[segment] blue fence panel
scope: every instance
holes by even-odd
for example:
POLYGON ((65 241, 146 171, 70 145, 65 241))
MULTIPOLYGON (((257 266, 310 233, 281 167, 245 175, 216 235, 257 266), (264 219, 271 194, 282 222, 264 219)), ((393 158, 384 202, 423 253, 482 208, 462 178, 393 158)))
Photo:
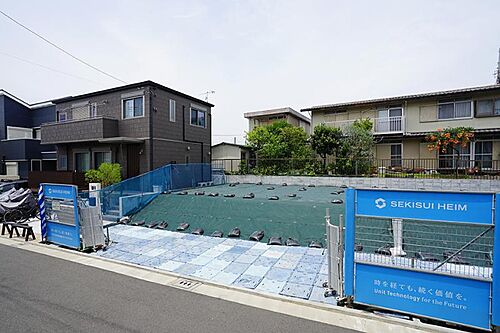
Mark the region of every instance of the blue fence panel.
MULTIPOLYGON (((500 217, 494 213, 496 207, 500 207, 500 198, 491 193, 469 193, 348 189, 346 195, 345 269, 345 296, 353 296, 354 302, 387 309, 419 315, 426 317, 483 329, 490 329, 490 324, 500 324, 500 284, 498 280, 500 268, 500 228, 495 226, 500 217), (491 276, 491 266, 469 266, 469 264, 449 264, 456 269, 456 273, 446 273, 434 272, 432 267, 439 268, 446 263, 423 262, 414 258, 403 258, 374 251, 355 253, 356 229, 362 222, 365 228, 372 228, 376 232, 378 223, 393 219, 405 219, 406 223, 425 224, 429 221, 436 223, 457 223, 456 228, 464 229, 473 225, 483 232, 476 234, 477 239, 470 238, 470 245, 465 245, 464 250, 494 227, 493 252, 489 254, 493 259, 493 273, 491 276)), ((409 243, 414 236, 401 233, 404 243, 405 236, 409 243)))
MULTIPOLYGON (((103 215, 120 216, 120 198, 127 197, 131 197, 131 199, 126 201, 126 209, 122 206, 122 211, 126 210, 131 212, 140 210, 152 200, 149 195, 147 200, 138 200, 138 195, 146 194, 159 193, 166 191, 196 187, 201 182, 207 182, 212 180, 211 168, 211 164, 170 164, 132 178, 127 179, 121 182, 102 189, 99 193, 103 215)), ((85 194, 80 196, 87 196, 85 194)), ((124 204, 122 199, 122 205, 124 204)))
MULTIPOLYGON (((493 261, 492 291, 492 324, 500 327, 500 213, 495 214, 495 215, 495 225, 494 238, 493 261)), ((500 208, 500 193, 497 193, 495 202, 497 209, 500 208)))

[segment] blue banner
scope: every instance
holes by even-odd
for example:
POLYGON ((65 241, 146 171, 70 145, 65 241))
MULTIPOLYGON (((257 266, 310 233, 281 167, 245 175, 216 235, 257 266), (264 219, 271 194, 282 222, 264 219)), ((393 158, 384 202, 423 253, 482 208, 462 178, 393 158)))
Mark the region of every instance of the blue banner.
POLYGON ((43 196, 44 218, 46 222, 47 241, 56 244, 78 249, 80 248, 80 230, 78 209, 77 196, 77 187, 73 185, 51 184, 42 184, 43 188, 43 196))
POLYGON ((377 190, 356 190, 356 215, 392 218, 403 218, 418 220, 438 221, 449 222, 461 222, 485 224, 493 225, 493 201, 494 195, 486 193, 463 193, 441 192, 407 191, 377 190))
POLYGON ((490 282, 420 272, 356 263, 355 294, 355 302, 361 303, 438 319, 486 329, 490 328, 490 282))

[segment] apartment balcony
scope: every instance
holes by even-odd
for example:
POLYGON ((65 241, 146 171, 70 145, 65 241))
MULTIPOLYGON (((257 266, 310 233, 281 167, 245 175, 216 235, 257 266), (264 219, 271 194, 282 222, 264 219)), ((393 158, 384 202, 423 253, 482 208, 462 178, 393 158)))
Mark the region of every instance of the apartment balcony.
MULTIPOLYGON (((369 118, 373 124, 373 134, 377 135, 386 134, 393 134, 404 133, 405 123, 404 116, 395 116, 393 117, 369 118)), ((329 126, 341 128, 343 130, 354 123, 356 119, 351 120, 338 121, 328 122, 324 123, 329 126)))
POLYGON ((42 144, 53 144, 77 142, 96 141, 107 138, 115 137, 119 137, 118 123, 117 119, 105 117, 94 117, 89 118, 42 124, 41 129, 41 136, 42 144))

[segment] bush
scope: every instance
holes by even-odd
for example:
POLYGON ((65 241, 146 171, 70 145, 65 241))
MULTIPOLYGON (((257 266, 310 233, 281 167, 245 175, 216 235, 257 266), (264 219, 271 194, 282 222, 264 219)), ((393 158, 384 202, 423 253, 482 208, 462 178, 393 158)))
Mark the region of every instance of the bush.
POLYGON ((120 164, 116 163, 102 163, 97 170, 93 169, 86 171, 85 176, 86 181, 90 183, 100 183, 103 188, 121 181, 121 168, 120 164))

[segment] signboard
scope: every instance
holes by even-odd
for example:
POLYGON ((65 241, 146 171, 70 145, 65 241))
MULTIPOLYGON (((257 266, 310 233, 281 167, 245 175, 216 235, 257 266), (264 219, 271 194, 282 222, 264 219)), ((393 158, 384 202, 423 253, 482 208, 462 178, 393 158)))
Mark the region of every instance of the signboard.
POLYGON ((47 224, 47 241, 57 244, 77 249, 80 249, 80 231, 77 200, 77 188, 73 185, 49 184, 42 184, 44 192, 44 197, 45 217, 47 224))
POLYGON ((414 271, 356 263, 355 300, 356 302, 380 307, 434 318, 480 328, 489 329, 490 323, 489 313, 490 305, 490 289, 491 283, 486 281, 474 280, 414 271))
POLYGON ((494 195, 486 193, 462 193, 440 192, 410 191, 372 190, 356 190, 356 215, 392 218, 404 218, 416 220, 421 220, 451 222, 461 222, 485 224, 493 224, 493 201, 494 195))
POLYGON ((346 190, 345 224, 345 238, 344 296, 353 296, 354 302, 422 316, 488 330, 491 325, 500 325, 500 227, 494 227, 493 270, 492 281, 440 274, 434 272, 383 266, 376 263, 361 263, 355 262, 354 250, 355 246, 356 220, 359 216, 430 221, 446 223, 450 222, 467 224, 497 225, 500 221, 500 214, 494 214, 495 208, 500 206, 500 194, 484 193, 408 191, 372 189, 351 189, 346 190))

